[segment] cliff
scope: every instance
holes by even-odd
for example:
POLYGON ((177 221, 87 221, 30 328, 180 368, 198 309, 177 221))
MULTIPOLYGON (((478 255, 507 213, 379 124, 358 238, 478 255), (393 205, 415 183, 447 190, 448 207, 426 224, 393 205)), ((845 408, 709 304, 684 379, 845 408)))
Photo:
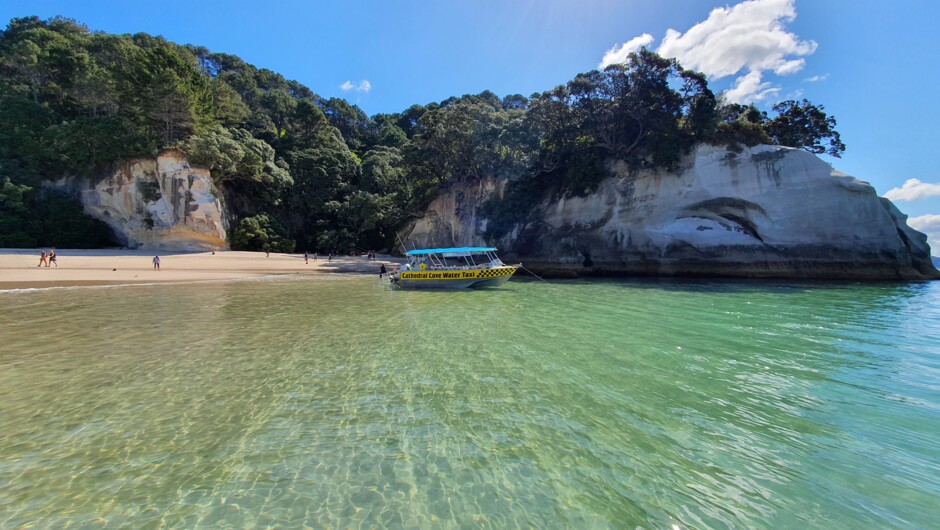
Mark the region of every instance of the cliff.
POLYGON ((538 204, 525 222, 516 225, 498 241, 483 241, 488 219, 479 217, 477 208, 490 197, 502 198, 507 182, 497 179, 454 184, 433 201, 423 218, 416 221, 406 237, 417 246, 475 245, 490 244, 500 247, 505 261, 520 261, 536 273, 563 277, 609 275, 689 275, 754 277, 858 279, 924 279, 940 277, 931 262, 925 235, 906 226, 906 217, 887 199, 879 198, 871 185, 832 169, 828 164, 807 151, 776 146, 756 146, 737 153, 721 147, 702 145, 684 159, 678 171, 640 170, 631 172, 622 161, 607 161, 610 176, 589 196, 554 198, 538 204))
POLYGON ((221 195, 213 184, 208 170, 190 166, 183 152, 176 150, 165 150, 153 159, 136 159, 123 162, 107 175, 97 180, 84 178, 68 177, 47 183, 51 187, 67 191, 80 199, 86 213, 108 224, 120 242, 130 248, 188 250, 214 250, 227 248, 226 235, 226 221, 220 199, 221 195))

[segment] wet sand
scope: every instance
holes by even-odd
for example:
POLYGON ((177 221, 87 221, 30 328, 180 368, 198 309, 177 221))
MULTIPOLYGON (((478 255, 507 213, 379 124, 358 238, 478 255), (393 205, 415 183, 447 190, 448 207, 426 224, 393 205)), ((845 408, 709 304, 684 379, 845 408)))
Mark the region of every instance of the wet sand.
POLYGON ((0 290, 30 288, 161 283, 177 283, 197 281, 230 280, 282 275, 313 276, 331 273, 377 274, 381 263, 398 265, 402 259, 381 255, 372 261, 363 256, 347 256, 335 257, 329 263, 326 256, 319 256, 315 262, 312 256, 305 265, 303 254, 272 253, 267 258, 263 252, 228 251, 193 252, 111 249, 79 250, 57 249, 58 266, 38 267, 40 251, 32 249, 0 249, 0 290), (160 255, 161 266, 159 271, 154 270, 152 262, 154 255, 160 255))

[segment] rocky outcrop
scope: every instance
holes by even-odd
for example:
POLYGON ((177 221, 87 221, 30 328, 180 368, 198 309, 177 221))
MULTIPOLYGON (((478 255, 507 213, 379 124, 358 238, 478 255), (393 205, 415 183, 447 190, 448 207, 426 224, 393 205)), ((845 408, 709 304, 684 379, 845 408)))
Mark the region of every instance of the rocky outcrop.
POLYGON ((154 159, 134 159, 119 164, 110 174, 96 182, 85 178, 68 177, 49 183, 51 187, 66 190, 80 199, 86 213, 110 225, 121 243, 131 248, 187 250, 214 250, 227 248, 226 235, 226 221, 220 199, 221 195, 214 186, 207 169, 190 166, 183 151, 165 150, 154 159))
POLYGON ((417 246, 476 245, 491 244, 500 247, 505 261, 518 260, 537 273, 561 276, 654 274, 759 277, 864 279, 926 279, 940 276, 932 265, 925 235, 906 226, 906 218, 888 199, 879 198, 871 185, 839 172, 809 152, 776 146, 758 146, 738 152, 703 144, 687 157, 677 172, 650 170, 630 171, 624 162, 608 161, 610 176, 589 196, 558 198, 540 204, 525 223, 520 223, 498 241, 483 241, 488 220, 479 216, 477 208, 490 197, 501 197, 506 183, 495 178, 452 186, 431 204, 425 216, 414 224, 407 238, 417 246))

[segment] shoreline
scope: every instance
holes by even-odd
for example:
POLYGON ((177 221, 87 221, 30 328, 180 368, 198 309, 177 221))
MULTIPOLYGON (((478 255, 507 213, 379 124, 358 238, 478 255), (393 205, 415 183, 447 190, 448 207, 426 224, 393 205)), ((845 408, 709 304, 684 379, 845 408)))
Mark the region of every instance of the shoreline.
POLYGON ((329 263, 324 255, 314 261, 312 254, 307 264, 302 254, 271 253, 267 258, 263 252, 234 251, 196 252, 120 249, 56 249, 58 265, 37 267, 40 258, 38 249, 0 249, 0 291, 63 287, 110 286, 154 284, 174 284, 207 281, 229 281, 267 277, 314 277, 332 274, 378 274, 380 264, 396 266, 404 260, 386 255, 378 255, 374 261, 362 256, 337 256, 329 263), (159 254, 161 262, 160 270, 154 270, 151 259, 159 254))

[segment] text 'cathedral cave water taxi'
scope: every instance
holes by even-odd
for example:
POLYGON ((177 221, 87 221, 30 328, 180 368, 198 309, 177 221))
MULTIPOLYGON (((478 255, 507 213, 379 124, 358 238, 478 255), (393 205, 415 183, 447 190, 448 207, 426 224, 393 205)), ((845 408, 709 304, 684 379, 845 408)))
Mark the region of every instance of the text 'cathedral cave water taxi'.
POLYGON ((445 248, 412 250, 405 253, 410 261, 389 276, 392 284, 404 288, 454 289, 499 286, 509 280, 521 265, 505 265, 495 253, 496 249, 491 247, 458 247, 456 248, 445 248))

